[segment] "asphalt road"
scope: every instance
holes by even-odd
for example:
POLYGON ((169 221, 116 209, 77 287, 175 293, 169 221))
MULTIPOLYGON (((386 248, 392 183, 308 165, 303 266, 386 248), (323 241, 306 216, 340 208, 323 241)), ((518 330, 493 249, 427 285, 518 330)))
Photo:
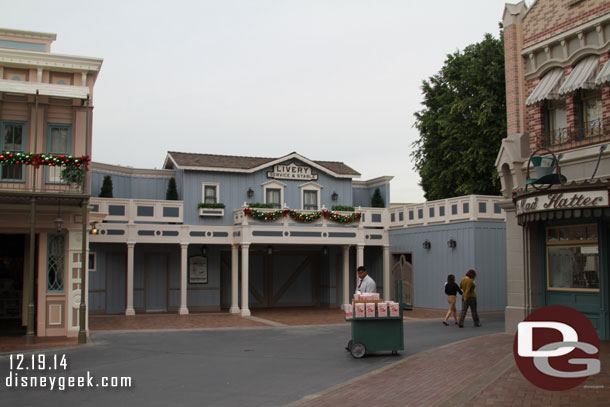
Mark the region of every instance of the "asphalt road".
POLYGON ((118 333, 92 333, 92 345, 23 355, 22 370, 17 370, 18 354, 13 354, 11 369, 11 355, 0 356, 0 406, 131 406, 231 406, 282 406, 396 362, 419 352, 471 337, 504 331, 503 316, 482 319, 483 327, 474 328, 470 319, 462 330, 453 325, 445 328, 438 319, 404 323, 405 349, 396 356, 388 352, 369 355, 361 359, 355 359, 344 349, 351 334, 349 325, 339 325, 304 327, 283 327, 160 332, 118 333), (44 388, 21 388, 23 378, 30 380, 34 376, 55 377, 55 389, 51 390, 49 380, 44 388), (131 388, 102 388, 102 377, 131 377, 131 388), (68 388, 68 379, 59 378, 83 376, 86 384, 90 376, 94 387, 68 388), (64 354, 68 370, 54 369, 54 356, 60 362, 64 354), (65 391, 57 389, 64 379, 65 391), (31 369, 41 366, 43 361, 45 365, 43 370, 31 369))

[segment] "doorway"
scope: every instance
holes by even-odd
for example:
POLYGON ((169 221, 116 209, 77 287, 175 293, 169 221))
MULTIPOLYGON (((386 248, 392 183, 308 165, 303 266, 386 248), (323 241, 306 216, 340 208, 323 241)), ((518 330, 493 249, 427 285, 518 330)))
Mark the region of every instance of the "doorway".
POLYGON ((24 278, 24 268, 25 246, 26 235, 19 234, 17 235, 0 235, 0 335, 21 335, 25 334, 25 328, 22 323, 22 313, 24 278))

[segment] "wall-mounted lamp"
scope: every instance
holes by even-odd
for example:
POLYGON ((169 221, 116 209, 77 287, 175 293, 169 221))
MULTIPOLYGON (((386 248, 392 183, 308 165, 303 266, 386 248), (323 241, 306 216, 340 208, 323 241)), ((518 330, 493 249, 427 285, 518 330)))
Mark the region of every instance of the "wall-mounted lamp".
POLYGON ((337 201, 338 197, 338 194, 334 191, 331 196, 331 198, 333 201, 337 201))
POLYGON ((447 243, 448 247, 451 248, 456 248, 457 243, 456 242, 454 239, 450 239, 447 243))
POLYGON ((269 255, 273 254, 273 247, 270 245, 268 245, 266 250, 269 255))
POLYGON ((427 250, 429 250, 431 247, 431 242, 429 240, 425 240, 423 243, 423 248, 427 250))
POLYGON ((207 256, 208 252, 207 246, 205 245, 203 245, 201 249, 202 256, 207 256))
POLYGON ((328 253, 328 247, 326 246, 325 245, 322 249, 322 253, 323 255, 327 255, 328 253))
POLYGON ((90 223, 91 227, 91 232, 89 232, 93 235, 97 235, 98 234, 97 223, 98 222, 94 222, 96 221, 90 223))
POLYGON ((253 192, 252 188, 250 188, 247 190, 247 194, 248 198, 252 198, 254 194, 254 190, 253 192))
POLYGON ((58 212, 57 217, 54 221, 56 227, 57 233, 60 233, 62 229, 63 223, 64 222, 62 218, 61 217, 60 209, 61 207, 61 203, 58 199, 58 212))

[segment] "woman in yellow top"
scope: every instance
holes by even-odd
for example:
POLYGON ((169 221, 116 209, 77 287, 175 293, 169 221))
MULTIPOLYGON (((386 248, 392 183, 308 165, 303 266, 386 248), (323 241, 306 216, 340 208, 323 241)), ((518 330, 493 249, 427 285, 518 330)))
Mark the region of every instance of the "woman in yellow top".
POLYGON ((476 275, 475 270, 471 269, 467 271, 466 276, 460 281, 460 287, 463 291, 462 298, 462 309, 458 325, 462 329, 468 308, 470 306, 473 320, 476 327, 481 326, 477 311, 477 302, 475 288, 476 286, 474 282, 476 275))

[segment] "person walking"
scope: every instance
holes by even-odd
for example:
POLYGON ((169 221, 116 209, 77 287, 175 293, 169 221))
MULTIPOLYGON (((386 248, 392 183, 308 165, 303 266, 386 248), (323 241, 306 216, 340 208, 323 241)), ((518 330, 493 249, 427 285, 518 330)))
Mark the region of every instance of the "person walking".
POLYGON ((475 270, 471 269, 467 271, 465 278, 464 276, 460 283, 460 287, 463 291, 462 298, 462 308, 458 325, 462 329, 468 308, 470 307, 475 327, 481 326, 477 310, 477 301, 475 289, 476 286, 474 282, 476 275, 475 270))
POLYGON ((455 281, 455 277, 453 274, 449 274, 447 278, 447 282, 445 284, 445 293, 447 296, 449 307, 448 311, 443 321, 444 326, 448 326, 448 320, 452 315, 455 320, 455 324, 458 324, 456 305, 457 293, 459 292, 462 296, 462 291, 455 281))
POLYGON ((368 276, 366 267, 360 265, 357 269, 358 279, 359 281, 357 285, 356 291, 358 291, 361 293, 375 293, 377 292, 376 288, 376 284, 374 280, 369 276, 368 276))

